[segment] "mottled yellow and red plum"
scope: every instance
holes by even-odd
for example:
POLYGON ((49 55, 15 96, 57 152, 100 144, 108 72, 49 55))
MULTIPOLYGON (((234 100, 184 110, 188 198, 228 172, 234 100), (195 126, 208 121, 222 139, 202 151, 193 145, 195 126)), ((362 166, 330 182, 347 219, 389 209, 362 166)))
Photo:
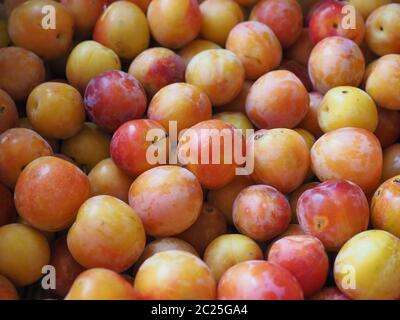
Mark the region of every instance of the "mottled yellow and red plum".
POLYGON ((186 82, 196 86, 203 90, 209 97, 214 107, 226 104, 232 101, 240 92, 242 88, 245 76, 245 70, 241 61, 238 56, 228 50, 220 49, 211 49, 202 52, 193 57, 187 67, 185 76, 186 82))
POLYGON ((283 48, 287 48, 295 42, 300 35, 303 24, 303 16, 301 8, 298 2, 294 0, 262 0, 257 3, 250 13, 250 20, 256 20, 265 24, 271 28, 278 38, 281 43, 283 48))
POLYGON ((130 120, 142 117, 146 109, 147 99, 146 94, 140 82, 133 76, 127 73, 116 70, 105 72, 92 79, 86 88, 85 92, 84 101, 86 110, 91 120, 102 128, 110 132, 113 132, 124 123, 130 120))
POLYGON ((87 176, 76 166, 69 162, 56 157, 50 157, 49 156, 39 158, 33 161, 23 170, 18 179, 15 189, 15 204, 18 212, 29 224, 38 229, 45 231, 56 231, 64 229, 70 226, 75 219, 79 208, 86 200, 89 196, 90 192, 89 182, 87 176))
POLYGON ((181 82, 177 83, 171 84, 159 90, 150 102, 147 113, 148 118, 158 122, 168 131, 171 125, 172 129, 176 123, 177 134, 183 130, 191 127, 202 121, 210 120, 212 115, 212 107, 211 102, 206 93, 194 85, 181 82))
POLYGON ((129 68, 129 73, 137 79, 143 86, 145 90, 150 97, 154 96, 160 89, 170 84, 184 81, 185 67, 183 59, 177 54, 166 48, 156 47, 144 51, 134 59, 129 68))
POLYGON ((310 153, 307 145, 302 136, 293 130, 289 129, 275 129, 267 130, 263 129, 258 131, 251 137, 247 141, 247 153, 254 154, 254 170, 251 175, 256 182, 270 185, 274 187, 284 194, 290 193, 299 187, 303 182, 306 176, 310 166, 310 153))
POLYGON ((136 300, 136 295, 133 286, 121 275, 111 270, 102 268, 94 268, 82 272, 75 280, 72 285, 70 290, 64 300, 136 300))
POLYGON ((366 22, 366 42, 369 48, 377 55, 382 56, 389 54, 400 54, 400 36, 398 31, 400 27, 400 3, 391 3, 381 6, 371 13, 366 22))
POLYGON ((216 298, 216 281, 207 265, 201 259, 190 253, 177 250, 171 250, 163 252, 157 253, 145 261, 139 269, 134 280, 134 287, 137 294, 140 299, 153 300, 212 300, 216 298))
POLYGON ((365 69, 365 60, 362 52, 356 43, 346 38, 335 36, 322 39, 313 49, 310 56, 308 64, 310 78, 316 90, 324 94, 329 90, 338 86, 352 86, 356 87, 361 84, 365 69))
POLYGON ((382 150, 379 142, 375 135, 365 129, 348 127, 332 131, 321 137, 314 145, 311 151, 311 161, 313 171, 321 182, 334 179, 344 179, 352 181, 362 188, 364 192, 368 193, 374 191, 378 185, 380 181, 382 170, 382 150))
POLYGON ((145 15, 139 7, 127 1, 118 1, 108 6, 96 23, 93 34, 93 39, 98 42, 111 49, 122 59, 130 60, 134 58, 149 46, 150 34, 148 23, 145 15))
POLYGON ((306 233, 314 236, 322 242, 327 250, 337 252, 343 245, 347 241, 355 235, 366 230, 369 222, 369 207, 367 199, 361 188, 349 181, 345 180, 331 180, 320 184, 304 192, 298 200, 297 209, 297 214, 299 222, 302 228, 306 233))
POLYGON ((245 158, 245 139, 241 132, 228 123, 218 119, 213 119, 201 122, 190 128, 183 134, 179 140, 178 149, 178 157, 180 162, 197 177, 202 187, 209 189, 217 189, 223 187, 232 181, 235 177, 238 167, 244 164, 245 158), (218 141, 218 143, 213 142, 218 141))
POLYGON ((300 284, 290 272, 279 266, 266 261, 256 261, 252 260, 239 263, 232 267, 223 275, 218 284, 218 300, 303 300, 304 296, 300 284))
POLYGON ((241 61, 245 69, 246 79, 251 79, 256 80, 262 75, 278 67, 282 58, 282 49, 278 39, 269 27, 257 21, 247 21, 236 25, 230 32, 226 42, 226 48, 236 54, 241 61))
POLYGON ((187 44, 196 38, 200 31, 202 22, 200 9, 197 0, 152 0, 148 8, 147 17, 152 35, 159 44, 165 47, 175 49, 180 48, 187 44))
POLYGON ((346 8, 348 4, 334 0, 329 0, 321 4, 313 13, 309 22, 309 31, 311 40, 315 44, 327 37, 334 36, 341 36, 352 40, 359 45, 361 44, 364 39, 365 31, 365 22, 360 12, 353 8, 354 13, 346 8), (353 14, 350 17, 354 20, 350 20, 349 13, 353 14))
POLYGON ((78 263, 87 268, 105 268, 119 272, 125 271, 135 263, 143 251, 146 239, 143 224, 139 216, 128 204, 114 197, 105 195, 90 198, 79 209, 76 220, 68 232, 67 240, 69 250, 78 263))
POLYGON ((138 213, 142 220, 147 234, 158 237, 162 237, 176 235, 184 231, 194 224, 201 212, 203 201, 203 193, 198 180, 191 172, 184 168, 168 165, 170 166, 162 166, 148 170, 139 176, 132 184, 129 191, 129 205, 138 213))
POLYGON ((249 118, 257 127, 262 129, 285 128, 291 129, 298 125, 307 113, 309 106, 309 96, 307 91, 302 82, 292 72, 283 70, 269 72, 258 79, 252 86, 246 100, 246 112, 249 118))
POLYGON ((232 214, 235 227, 242 233, 257 241, 266 241, 275 237, 286 230, 291 220, 291 212, 289 203, 283 194, 274 188, 266 185, 255 185, 246 188, 239 193, 233 205, 232 214))
POLYGON ((400 175, 395 176, 390 178, 383 183, 376 191, 372 199, 371 208, 371 218, 372 224, 375 229, 385 230, 398 237, 400 236, 399 208, 400 190, 400 175))
POLYGON ((309 235, 300 235, 296 236, 287 236, 275 242, 270 249, 267 258, 269 262, 276 264, 288 270, 291 274, 295 276, 301 286, 306 297, 310 297, 322 288, 325 283, 328 274, 329 264, 329 260, 324 247, 321 241, 314 237, 309 235), (303 271, 307 269, 307 273, 303 271))
POLYGON ((61 4, 63 5, 73 18, 75 23, 75 33, 80 37, 85 39, 90 38, 91 34, 98 19, 101 15, 108 0, 98 0, 94 1, 80 0, 60 0, 61 4))
POLYGON ((138 119, 129 121, 123 124, 114 134, 111 141, 110 150, 111 157, 115 164, 125 172, 131 176, 135 177, 148 170, 158 165, 158 163, 151 162, 148 156, 148 152, 161 156, 161 154, 165 155, 168 148, 168 144, 166 139, 166 132, 163 126, 154 120, 142 119, 138 119))

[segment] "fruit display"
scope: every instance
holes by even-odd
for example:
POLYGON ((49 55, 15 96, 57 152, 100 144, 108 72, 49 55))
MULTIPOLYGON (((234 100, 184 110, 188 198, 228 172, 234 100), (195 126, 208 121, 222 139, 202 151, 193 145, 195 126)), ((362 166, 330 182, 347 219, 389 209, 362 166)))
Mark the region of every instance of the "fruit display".
MULTIPOLYGON (((400 0, 5 0, 0 2, 0 300, 400 300, 400 0)), ((218 311, 221 306, 207 303, 218 311)), ((157 316, 167 315, 159 310, 157 316)))

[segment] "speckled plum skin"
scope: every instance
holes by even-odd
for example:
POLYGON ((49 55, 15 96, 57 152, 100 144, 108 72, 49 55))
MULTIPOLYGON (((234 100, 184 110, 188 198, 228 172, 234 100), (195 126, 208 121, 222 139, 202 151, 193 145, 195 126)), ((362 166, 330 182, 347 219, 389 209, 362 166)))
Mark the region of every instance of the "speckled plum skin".
POLYGON ((279 266, 266 261, 247 261, 237 264, 229 269, 222 277, 219 282, 217 291, 219 300, 303 300, 304 298, 301 287, 296 278, 285 269, 279 266))
POLYGON ((189 228, 196 220, 199 216, 201 211, 203 200, 203 193, 200 185, 197 179, 191 172, 184 168, 169 165, 154 168, 147 171, 140 175, 132 184, 129 191, 129 204, 140 216, 142 220, 147 234, 158 237, 172 236, 180 233, 189 228))
POLYGON ((343 245, 348 240, 355 235, 367 229, 369 221, 369 207, 367 199, 361 188, 349 181, 345 180, 332 180, 320 184, 317 186, 304 192, 298 201, 297 208, 297 214, 300 225, 306 233, 314 236, 320 240, 328 251, 337 252, 343 245))
POLYGON ((211 300, 216 298, 216 282, 209 268, 201 259, 190 253, 176 250, 170 250, 155 254, 144 262, 138 271, 134 283, 134 288, 140 299, 153 300, 211 300))
POLYGON ((242 233, 257 241, 263 241, 270 240, 284 231, 290 223, 291 215, 290 205, 285 196, 273 187, 265 185, 255 185, 246 188, 239 193, 233 205, 233 221, 237 229, 242 233))
POLYGON ((138 80, 130 74, 120 71, 115 70, 105 72, 94 78, 90 81, 86 89, 84 100, 86 110, 92 121, 107 131, 113 132, 122 124, 130 120, 142 117, 146 109, 147 99, 144 89, 138 80))

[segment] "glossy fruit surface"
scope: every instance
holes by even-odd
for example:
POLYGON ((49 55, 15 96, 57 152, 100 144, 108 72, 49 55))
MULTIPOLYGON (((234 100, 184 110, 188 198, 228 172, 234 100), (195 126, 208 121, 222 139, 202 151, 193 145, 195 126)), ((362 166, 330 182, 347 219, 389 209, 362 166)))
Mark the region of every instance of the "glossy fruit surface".
POLYGON ((216 282, 210 270, 206 264, 194 255, 183 251, 172 250, 155 254, 144 262, 137 272, 134 283, 134 287, 138 295, 142 299, 183 300, 208 300, 216 298, 216 282))
POLYGON ((240 263, 230 268, 222 277, 218 285, 218 299, 223 300, 303 300, 303 293, 301 287, 295 277, 286 270, 274 264, 264 261, 255 261, 254 260, 240 263))
POLYGON ((263 255, 262 250, 256 242, 247 236, 240 234, 227 234, 219 236, 208 245, 204 254, 204 260, 209 267, 216 280, 219 281, 222 275, 231 267, 241 262, 249 260, 263 260, 263 255))
POLYGON ((101 127, 108 131, 113 132, 124 123, 130 120, 142 117, 146 109, 147 99, 144 89, 138 80, 132 76, 122 71, 115 70, 105 72, 92 79, 89 83, 85 91, 84 99, 85 107, 92 121, 101 127))
POLYGON ((347 179, 357 184, 366 192, 372 192, 378 185, 380 180, 382 169, 382 150, 378 139, 371 133, 364 129, 348 127, 332 131, 321 137, 314 145, 311 151, 312 169, 321 182, 333 179, 347 179))
POLYGON ((64 300, 134 300, 136 297, 133 287, 124 277, 113 271, 101 268, 95 268, 82 272, 73 283, 70 290, 64 300))
POLYGON ((318 115, 319 125, 324 132, 327 132, 346 127, 353 127, 362 128, 372 132, 374 132, 378 125, 378 115, 377 108, 374 101, 367 93, 360 89, 353 87, 344 86, 342 87, 335 87, 327 92, 320 106, 318 115))
POLYGON ((150 97, 154 96, 160 89, 170 84, 184 81, 185 67, 183 59, 177 54, 167 48, 155 47, 144 51, 133 60, 129 68, 129 74, 133 75, 143 86, 145 90, 150 97))
POLYGON ((196 86, 181 82, 169 85, 159 90, 150 102, 147 113, 148 118, 159 122, 168 131, 169 127, 175 124, 169 122, 176 122, 176 128, 178 133, 185 129, 189 128, 200 122, 211 119, 212 111, 212 106, 210 100, 206 94, 196 86))
POLYGON ((316 90, 324 94, 331 89, 338 86, 352 86, 357 87, 362 81, 365 69, 365 62, 363 54, 357 44, 346 38, 334 36, 323 39, 314 47, 311 53, 308 64, 310 78, 316 90))
POLYGON ((196 55, 190 62, 187 67, 185 76, 186 82, 196 86, 203 90, 209 97, 214 107, 217 106, 229 103, 239 94, 242 87, 245 75, 245 70, 240 60, 235 54, 230 51, 222 49, 210 49, 196 55))
POLYGON ((340 290, 352 299, 359 300, 371 299, 376 300, 394 300, 398 299, 400 295, 399 274, 397 273, 400 263, 400 259, 398 253, 400 245, 400 239, 387 232, 379 230, 369 230, 357 235, 347 242, 342 248, 336 258, 334 266, 334 271, 335 281, 340 290))
POLYGON ((66 139, 76 134, 81 128, 85 119, 85 111, 82 97, 78 91, 73 87, 64 83, 50 82, 46 82, 35 88, 30 94, 27 101, 27 115, 30 122, 37 131, 45 136, 60 139, 66 139))
POLYGON ((112 159, 108 158, 103 160, 96 164, 93 169, 89 172, 88 177, 90 185, 91 196, 100 195, 109 195, 118 198, 123 201, 128 202, 128 192, 133 180, 131 177, 124 172, 116 165, 112 159))
POLYGON ((355 235, 367 229, 369 221, 369 208, 367 199, 360 187, 350 181, 342 180, 331 180, 320 184, 304 192, 299 199, 297 205, 297 214, 300 225, 305 232, 314 236, 321 240, 328 251, 338 251, 343 245, 348 240, 355 235))
POLYGON ((257 241, 264 241, 269 240, 280 234, 286 229, 290 222, 291 217, 290 206, 284 195, 272 187, 263 185, 255 185, 246 188, 239 193, 233 205, 233 221, 237 229, 242 233, 257 241))
POLYGON ((385 230, 398 237, 400 236, 400 226, 398 214, 399 211, 398 206, 398 202, 400 198, 400 176, 396 175, 396 176, 390 178, 383 183, 376 191, 372 199, 371 208, 371 216, 372 224, 375 229, 385 230))
POLYGON ((158 43, 165 47, 174 49, 182 47, 191 41, 194 40, 200 31, 201 25, 201 14, 197 0, 152 0, 148 8, 147 17, 152 35, 158 43))
POLYGON ((72 255, 78 263, 87 268, 105 268, 120 272, 124 271, 130 267, 139 257, 143 251, 145 244, 145 233, 142 221, 137 213, 124 202, 116 198, 109 196, 96 196, 87 200, 80 208, 77 215, 76 220, 68 232, 67 243, 72 255))
POLYGON ((256 20, 265 24, 270 27, 277 36, 284 48, 288 47, 296 41, 300 34, 302 29, 303 16, 301 8, 297 1, 291 0, 262 0, 257 3, 250 13, 250 20, 256 20), (277 16, 276 12, 280 12, 281 14, 277 16))
POLYGON ((243 159, 244 149, 244 137, 240 131, 228 123, 218 119, 213 119, 198 123, 186 131, 179 140, 178 149, 178 157, 180 162, 197 177, 202 187, 209 189, 217 189, 225 186, 233 180, 237 172, 238 166, 243 159))
POLYGON ((285 237, 275 242, 272 246, 269 251, 267 260, 284 268, 294 275, 300 284, 306 297, 311 296, 322 288, 328 275, 329 261, 323 245, 317 238, 307 235, 301 236, 291 236, 285 237))
POLYGON ((244 20, 243 10, 237 2, 228 0, 205 0, 200 4, 201 18, 202 22, 200 34, 205 39, 216 43, 221 46, 225 46, 227 38, 231 30, 239 23, 244 20))
POLYGON ((117 55, 113 50, 106 47, 95 41, 89 41, 85 41, 80 43, 73 49, 68 57, 66 65, 66 77, 69 83, 82 93, 84 93, 86 87, 90 80, 103 72, 111 70, 121 70, 121 63, 117 55))
POLYGON ((16 46, 22 47, 31 51, 42 57, 46 60, 50 60, 58 58, 67 52, 71 44, 74 31, 74 20, 72 16, 63 5, 55 1, 49 0, 35 0, 33 1, 28 1, 17 7, 12 11, 9 18, 8 27, 9 34, 12 41, 16 46), (43 10, 43 6, 52 6, 55 16, 51 22, 48 18, 44 20, 43 10))
POLYGON ((310 165, 310 153, 307 145, 302 136, 293 130, 287 129, 273 129, 269 130, 260 130, 247 140, 247 152, 254 155, 254 170, 251 177, 257 182, 271 185, 283 193, 289 193, 293 191, 303 183, 310 165))
POLYGON ((166 133, 164 128, 156 121, 144 119, 139 119, 126 122, 115 132, 111 140, 110 151, 111 157, 118 167, 131 176, 135 177, 148 170, 158 165, 149 160, 148 152, 152 147, 155 153, 160 154, 165 154, 167 146, 164 142, 165 142, 166 133), (156 135, 162 135, 163 139, 157 140, 156 135), (151 136, 151 132, 153 132, 155 136, 151 136))
POLYGON ((291 72, 283 70, 272 71, 259 78, 252 86, 246 100, 246 112, 250 120, 259 128, 265 129, 282 128, 293 128, 300 123, 308 111, 309 103, 309 96, 306 89, 300 80, 291 72))
POLYGON ((196 221, 200 214, 202 206, 203 194, 201 187, 196 177, 189 170, 176 166, 162 166, 148 170, 140 175, 133 183, 129 191, 129 205, 138 213, 142 220, 147 234, 160 237, 176 235, 182 232, 188 228, 196 221))
POLYGON ((137 6, 127 1, 122 2, 116 2, 108 6, 96 23, 93 34, 93 39, 107 47, 112 49, 117 55, 123 59, 132 59, 148 47, 149 43, 150 33, 147 20, 142 10, 137 6))
POLYGON ((18 179, 15 191, 15 203, 18 213, 31 225, 41 230, 48 231, 56 231, 64 229, 70 226, 75 219, 78 209, 89 196, 90 190, 88 178, 79 168, 67 161, 54 157, 41 157, 31 162, 22 172, 18 179))

